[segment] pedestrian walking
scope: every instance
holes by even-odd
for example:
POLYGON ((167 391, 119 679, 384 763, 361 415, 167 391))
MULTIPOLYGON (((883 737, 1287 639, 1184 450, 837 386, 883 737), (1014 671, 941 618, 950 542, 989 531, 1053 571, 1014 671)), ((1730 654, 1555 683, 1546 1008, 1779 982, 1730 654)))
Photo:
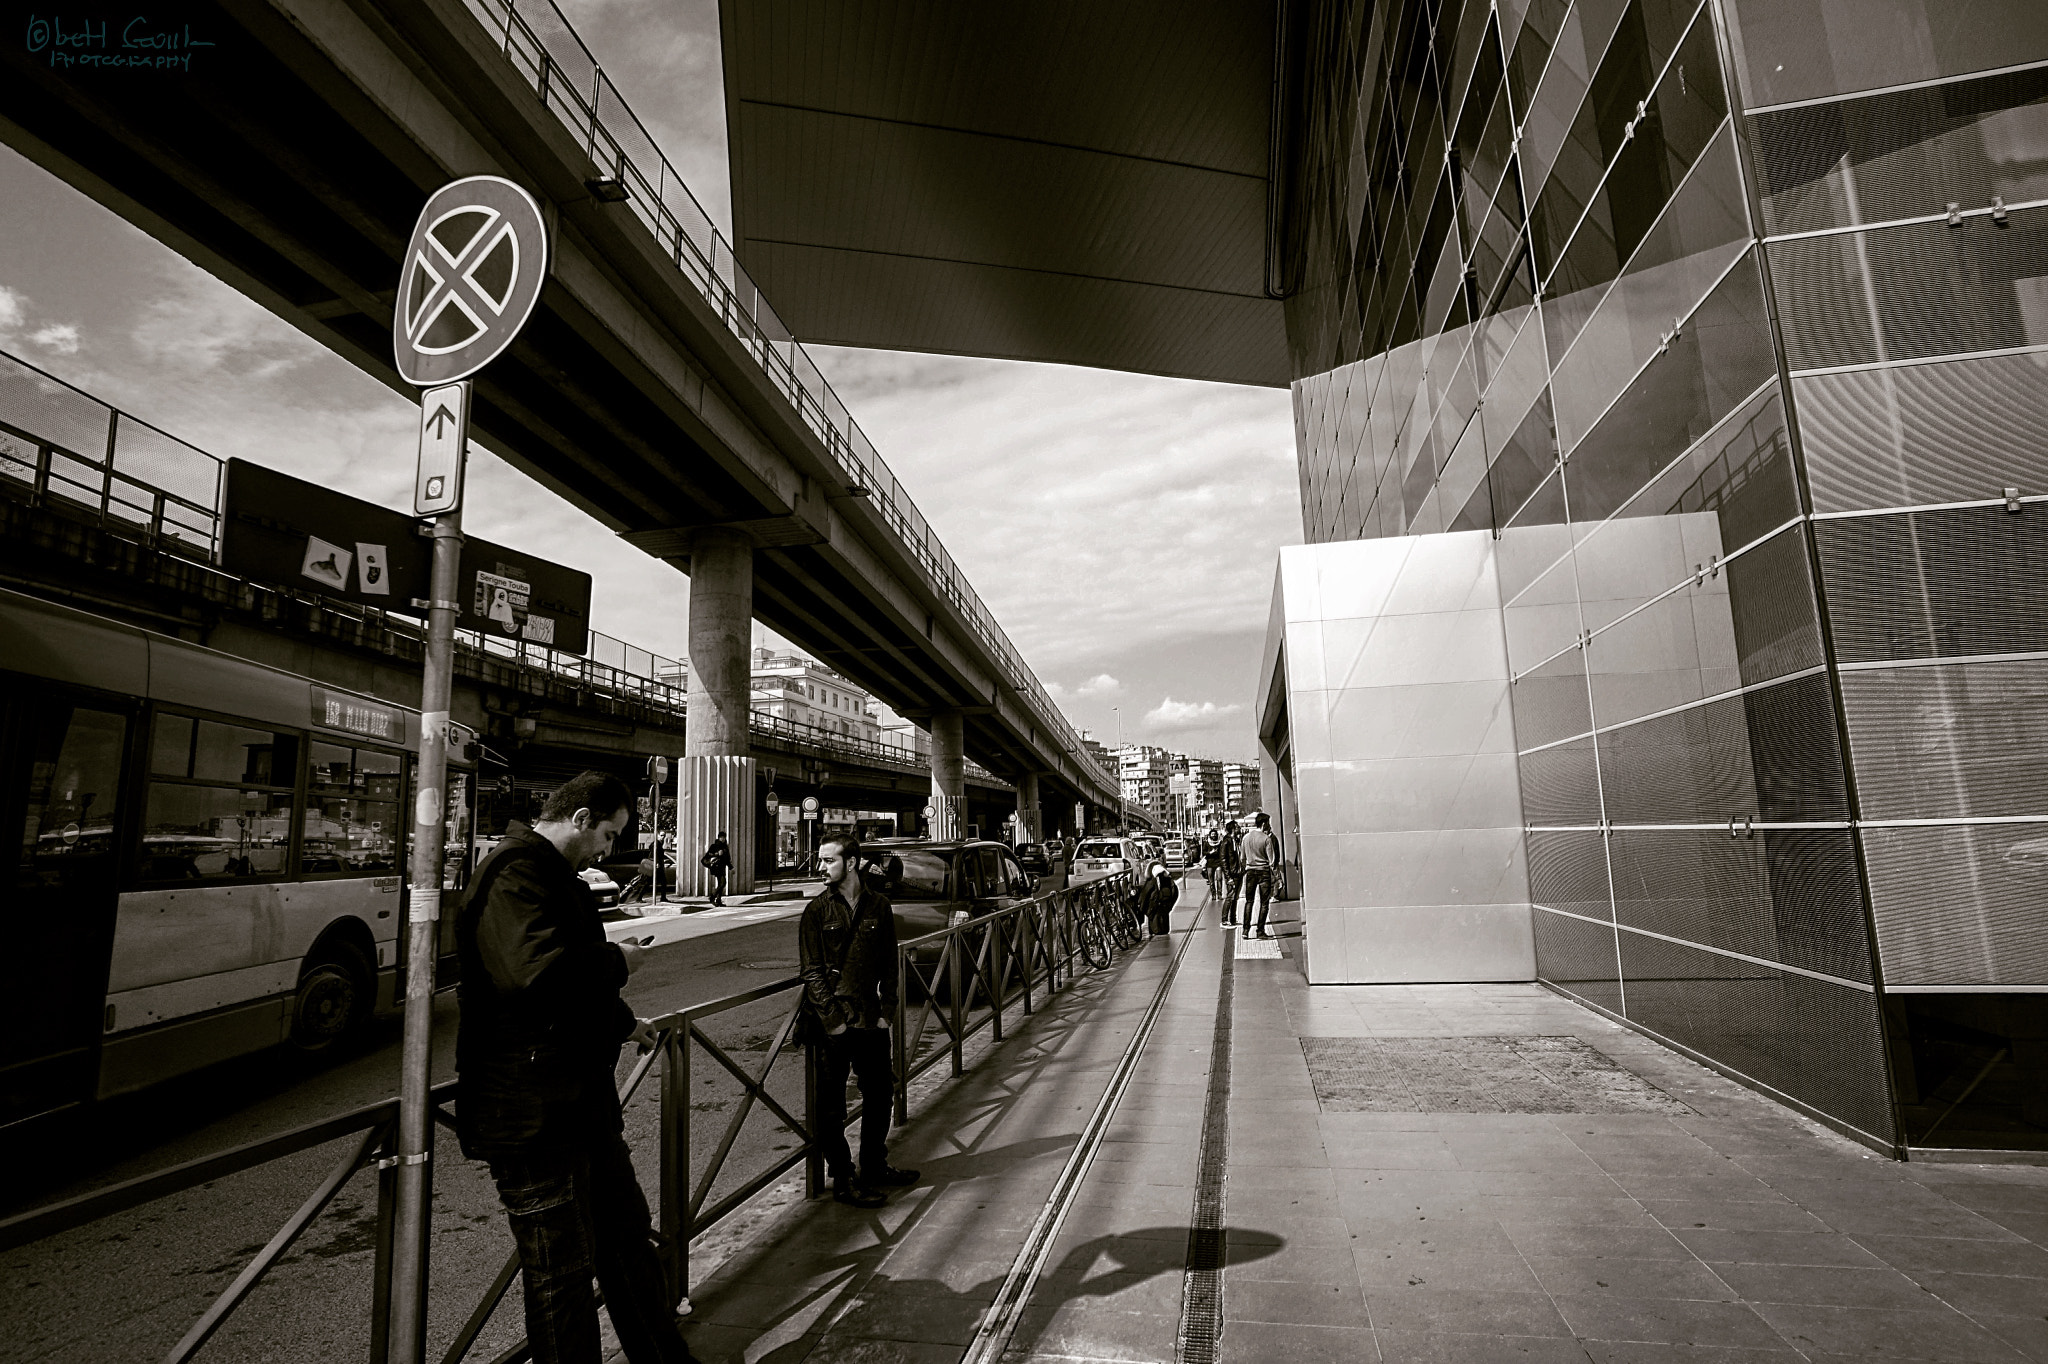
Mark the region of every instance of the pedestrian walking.
POLYGON ((1243 937, 1269 938, 1268 913, 1280 860, 1278 839, 1270 830, 1268 816, 1260 811, 1253 817, 1254 827, 1243 835, 1240 847, 1244 881, 1244 908, 1243 937), (1257 904, 1257 921, 1255 930, 1252 917, 1255 900, 1257 904))
POLYGON ((645 955, 639 944, 607 942, 594 895, 576 872, 605 855, 628 820, 634 796, 614 775, 586 771, 555 791, 531 825, 510 833, 479 870, 455 922, 461 971, 456 1066, 462 1084, 457 1116, 462 1153, 488 1164, 513 1232, 521 1264, 526 1328, 533 1358, 541 1364, 599 1364, 600 1340, 592 1280, 596 1278, 625 1355, 634 1364, 681 1364, 694 1358, 677 1325, 672 1299, 654 1250, 652 1219, 626 1145, 613 1076, 620 1046, 631 1040, 647 1051, 656 1042, 653 1028, 624 1002, 619 991, 645 955))
POLYGON ((889 1165, 886 1142, 893 1106, 894 1082, 888 1026, 897 1006, 897 939, 891 903, 879 889, 866 883, 857 868, 861 848, 856 837, 834 834, 822 841, 817 852, 825 889, 806 906, 799 923, 799 967, 804 990, 801 1038, 813 1051, 817 1069, 816 1129, 836 1201, 868 1209, 885 1203, 884 1189, 916 1184, 920 1173, 889 1165), (858 1168, 846 1139, 846 1088, 849 1072, 856 1079, 863 1104, 858 1168))
POLYGON ((1224 884, 1222 925, 1235 926, 1237 903, 1243 878, 1243 863, 1240 845, 1239 826, 1235 820, 1226 824, 1220 850, 1220 859, 1224 884))
POLYGON ((1170 914, 1179 897, 1178 886, 1163 863, 1155 862, 1151 866, 1147 880, 1139 891, 1139 909, 1146 919, 1151 933, 1155 936, 1166 935, 1170 929, 1170 914))
POLYGON ((700 865, 710 873, 709 905, 722 906, 728 868, 731 864, 731 851, 724 831, 719 831, 714 840, 700 857, 700 865))

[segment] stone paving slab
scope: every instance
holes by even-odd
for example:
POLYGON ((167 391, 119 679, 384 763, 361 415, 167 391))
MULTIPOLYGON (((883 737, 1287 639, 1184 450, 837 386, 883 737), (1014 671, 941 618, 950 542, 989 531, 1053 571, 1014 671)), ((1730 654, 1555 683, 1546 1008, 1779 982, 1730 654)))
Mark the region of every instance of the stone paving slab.
MULTIPOLYGON (((1212 928, 1190 948, 1145 1057, 1060 1233, 1004 1364, 1175 1361, 1222 963, 1232 953, 1231 1085, 1223 1206, 1220 1361, 1468 1364, 1754 1364, 1845 1359, 2048 1364, 2048 1168, 1893 1163, 1615 1023, 1533 985, 1306 987, 1283 923, 1280 959, 1243 958, 1212 928), (1430 1055, 1437 1061, 1484 1053, 1478 1080, 1402 1110, 1347 1110, 1340 1091, 1317 1087, 1316 1058, 1346 1051, 1430 1055), (1488 1110, 1468 1097, 1543 1056, 1572 1060, 1542 1072, 1593 1093, 1662 1096, 1664 1101, 1585 1112, 1488 1110)), ((1131 960, 1117 990, 1065 995, 898 1135, 900 1162, 923 1165, 928 1181, 876 1214, 811 1203, 696 1289, 688 1337, 706 1361, 959 1360, 1102 1090, 1166 960, 1157 942, 1131 960)))

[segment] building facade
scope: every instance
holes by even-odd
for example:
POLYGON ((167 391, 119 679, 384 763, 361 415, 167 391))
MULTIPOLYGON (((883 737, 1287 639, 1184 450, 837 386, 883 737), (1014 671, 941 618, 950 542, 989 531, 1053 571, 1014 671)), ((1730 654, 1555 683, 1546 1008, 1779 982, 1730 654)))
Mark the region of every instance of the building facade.
POLYGON ((1170 783, 1175 755, 1162 748, 1148 745, 1125 745, 1113 750, 1125 802, 1131 809, 1142 810, 1161 826, 1170 825, 1172 813, 1170 783))
POLYGON ((881 723, 869 694, 832 670, 803 656, 758 649, 753 652, 751 709, 795 723, 872 742, 882 740, 881 723))
POLYGON ((1261 768, 1255 764, 1228 762, 1220 764, 1223 794, 1222 802, 1227 815, 1231 818, 1249 814, 1261 808, 1261 768))
POLYGON ((2002 0, 1961 9, 1933 0, 1497 0, 1303 5, 1282 253, 1306 546, 1283 552, 1262 695, 1264 747, 1298 823, 1314 979, 1538 978, 1880 1147, 2048 1145, 2048 526, 2048 5, 2002 0), (1366 952, 1364 923, 1407 947, 1366 952))

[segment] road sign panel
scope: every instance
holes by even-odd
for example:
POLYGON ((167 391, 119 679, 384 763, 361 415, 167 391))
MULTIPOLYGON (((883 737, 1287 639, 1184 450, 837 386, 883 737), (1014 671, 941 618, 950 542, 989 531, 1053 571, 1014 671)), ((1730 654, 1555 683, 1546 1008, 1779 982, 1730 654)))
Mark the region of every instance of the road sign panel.
POLYGON ((780 810, 780 803, 778 795, 771 790, 764 799, 764 807, 767 814, 772 817, 778 815, 780 810))
MULTIPOLYGON (((404 614, 423 614, 412 602, 430 596, 431 541, 420 536, 416 518, 237 458, 228 464, 222 534, 222 567, 262 583, 299 588, 404 614)), ((586 573, 530 557, 477 537, 464 537, 458 581, 459 626, 576 654, 587 652, 592 578, 586 573)))
POLYGON ((408 382, 424 389, 471 376, 504 351, 531 315, 549 268, 549 245, 541 208, 527 190, 498 176, 477 176, 451 182, 431 194, 414 228, 404 259, 404 274, 392 329, 398 372, 408 382))
POLYGON ((461 504, 471 385, 465 381, 429 389, 421 394, 421 425, 414 505, 415 513, 424 517, 455 511, 461 504))
POLYGON ((820 800, 815 796, 805 796, 802 801, 802 810, 807 815, 814 815, 820 810, 820 800))

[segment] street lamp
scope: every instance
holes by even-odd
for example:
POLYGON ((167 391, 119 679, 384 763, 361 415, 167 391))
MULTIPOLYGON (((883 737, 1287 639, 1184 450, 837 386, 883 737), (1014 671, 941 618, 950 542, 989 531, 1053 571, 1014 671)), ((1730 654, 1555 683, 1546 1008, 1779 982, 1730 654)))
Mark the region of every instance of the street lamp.
POLYGON ((1119 814, 1119 834, 1127 830, 1127 814, 1124 790, 1123 767, 1125 761, 1123 732, 1121 726, 1120 707, 1113 705, 1112 710, 1115 717, 1117 736, 1117 783, 1119 814))

